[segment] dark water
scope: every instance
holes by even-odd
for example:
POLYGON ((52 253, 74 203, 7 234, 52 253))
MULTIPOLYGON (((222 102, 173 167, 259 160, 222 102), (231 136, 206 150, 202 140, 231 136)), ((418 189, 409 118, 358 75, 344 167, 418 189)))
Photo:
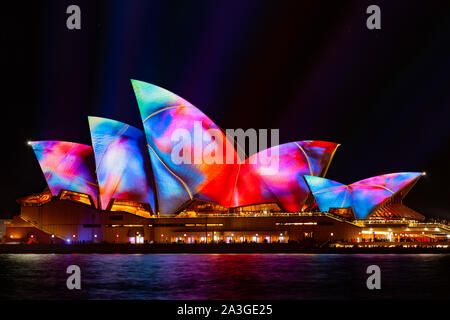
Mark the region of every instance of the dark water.
POLYGON ((81 254, 61 255, 53 254, 0 254, 0 299, 450 299, 450 255, 427 254, 419 255, 344 255, 322 254, 318 255, 288 254, 206 254, 202 255, 182 254, 139 255, 121 254, 112 255, 102 254, 85 255, 81 254), (66 286, 66 267, 73 264, 81 267, 82 290, 68 290, 66 286), (381 290, 368 290, 366 286, 366 267, 374 263, 381 268, 381 290))

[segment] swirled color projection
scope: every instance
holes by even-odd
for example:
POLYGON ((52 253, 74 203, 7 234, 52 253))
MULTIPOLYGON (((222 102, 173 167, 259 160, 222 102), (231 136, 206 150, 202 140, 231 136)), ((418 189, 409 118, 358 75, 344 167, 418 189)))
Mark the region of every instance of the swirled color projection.
POLYGON ((161 216, 175 213, 184 204, 195 198, 214 202, 228 207, 232 197, 233 183, 238 167, 234 164, 226 164, 226 155, 229 151, 231 156, 237 158, 234 148, 220 128, 198 109, 185 100, 162 88, 141 81, 131 80, 135 92, 143 124, 154 173, 161 216))
POLYGON ((58 196, 61 190, 67 190, 86 194, 91 197, 94 206, 97 206, 98 188, 95 172, 95 164, 93 150, 91 146, 71 142, 59 141, 36 141, 28 143, 32 146, 53 196, 58 196))
POLYGON ((154 185, 151 167, 146 145, 144 134, 141 130, 127 124, 114 120, 98 117, 89 117, 89 122, 92 144, 95 157, 97 178, 99 183, 100 201, 102 209, 107 209, 113 199, 129 200, 149 203, 153 211, 156 212, 155 205, 154 185))
POLYGON ((325 174, 336 150, 339 145, 335 143, 320 141, 298 141, 280 145, 261 151, 247 159, 241 166, 235 192, 235 206, 241 206, 250 204, 261 203, 275 202, 279 203, 284 210, 290 212, 297 212, 301 210, 310 192, 303 178, 304 174, 321 176, 325 174))
POLYGON ((330 208, 344 208, 351 207, 357 219, 365 219, 381 204, 390 198, 399 191, 415 183, 424 174, 416 172, 404 172, 402 173, 394 173, 382 175, 358 181, 349 185, 345 185, 335 181, 323 178, 306 175, 304 177, 321 211, 330 211, 330 208))
POLYGON ((269 152, 269 156, 265 158, 266 162, 258 160, 267 153, 263 151, 247 159, 241 159, 233 145, 220 128, 198 109, 185 100, 162 88, 141 81, 131 80, 135 92, 143 123, 154 171, 161 211, 172 214, 184 204, 195 198, 214 202, 227 207, 237 207, 253 204, 273 202, 279 203, 285 211, 300 211, 310 191, 301 177, 305 174, 324 175, 338 144, 320 141, 300 141, 274 147, 269 152), (205 154, 215 155, 216 162, 212 163, 205 162, 205 154), (227 164, 227 159, 235 159, 234 163, 227 164), (276 164, 276 172, 269 172, 274 169, 272 164, 276 164))

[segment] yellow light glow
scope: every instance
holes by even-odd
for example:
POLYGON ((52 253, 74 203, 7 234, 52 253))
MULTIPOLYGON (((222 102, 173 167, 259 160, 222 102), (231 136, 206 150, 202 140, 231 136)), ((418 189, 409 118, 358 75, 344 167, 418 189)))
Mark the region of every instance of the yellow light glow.
POLYGON ((363 232, 362 230, 362 234, 380 234, 387 235, 390 233, 387 231, 368 231, 364 230, 363 232))

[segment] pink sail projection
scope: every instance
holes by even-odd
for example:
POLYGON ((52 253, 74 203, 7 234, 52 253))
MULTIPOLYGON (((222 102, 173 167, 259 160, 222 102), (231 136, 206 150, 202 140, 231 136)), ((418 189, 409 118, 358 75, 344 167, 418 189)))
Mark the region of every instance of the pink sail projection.
POLYGON ((29 143, 32 147, 38 160, 43 173, 53 196, 58 196, 61 190, 67 190, 86 194, 91 197, 94 206, 97 206, 98 188, 95 172, 95 166, 93 150, 91 146, 71 142, 59 141, 36 141, 29 143))

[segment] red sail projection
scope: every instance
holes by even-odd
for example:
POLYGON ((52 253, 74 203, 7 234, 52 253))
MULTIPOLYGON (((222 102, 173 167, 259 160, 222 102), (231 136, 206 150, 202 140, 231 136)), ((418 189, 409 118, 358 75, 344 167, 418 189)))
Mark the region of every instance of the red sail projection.
POLYGON ((250 204, 274 202, 279 204, 285 211, 292 212, 300 212, 309 194, 309 190, 303 179, 303 174, 321 176, 325 174, 334 153, 339 145, 335 143, 320 141, 299 141, 284 144, 262 151, 252 156, 241 165, 234 195, 234 206, 241 206, 250 204), (263 157, 263 153, 267 153, 267 156, 263 157))
POLYGON ((161 214, 165 215, 174 213, 184 204, 195 198, 214 202, 227 207, 236 207, 251 204, 278 202, 286 211, 299 211, 303 205, 309 192, 302 177, 303 174, 323 175, 338 144, 319 141, 301 141, 274 147, 278 151, 277 155, 268 156, 270 165, 276 162, 279 164, 276 172, 268 172, 272 169, 259 160, 253 165, 254 158, 261 155, 257 155, 242 161, 233 145, 215 123, 190 103, 165 89, 141 81, 131 80, 135 92, 143 123, 154 172, 161 214), (201 155, 211 154, 211 149, 221 153, 221 163, 207 163, 201 155), (173 160, 173 148, 178 148, 179 154, 191 160, 190 163, 180 163, 173 160), (177 132, 191 137, 185 141, 181 138, 173 140, 177 132), (227 151, 229 158, 236 159, 233 164, 227 164, 227 151), (200 159, 196 164, 196 157, 200 153, 200 159))
POLYGON ((142 119, 154 172, 161 215, 169 215, 174 213, 184 204, 195 198, 214 202, 228 207, 231 200, 232 184, 231 178, 236 176, 237 166, 233 164, 225 164, 225 158, 226 152, 230 152, 236 157, 234 148, 217 125, 198 109, 185 100, 162 88, 141 81, 131 80, 135 92, 142 119), (205 161, 202 155, 212 154, 211 149, 222 153, 223 157, 219 163, 205 161), (173 159, 173 152, 174 148, 180 151, 175 154, 189 160, 184 161, 173 159), (186 140, 182 139, 181 134, 190 137, 186 140), (173 140, 178 135, 179 139, 173 140))

